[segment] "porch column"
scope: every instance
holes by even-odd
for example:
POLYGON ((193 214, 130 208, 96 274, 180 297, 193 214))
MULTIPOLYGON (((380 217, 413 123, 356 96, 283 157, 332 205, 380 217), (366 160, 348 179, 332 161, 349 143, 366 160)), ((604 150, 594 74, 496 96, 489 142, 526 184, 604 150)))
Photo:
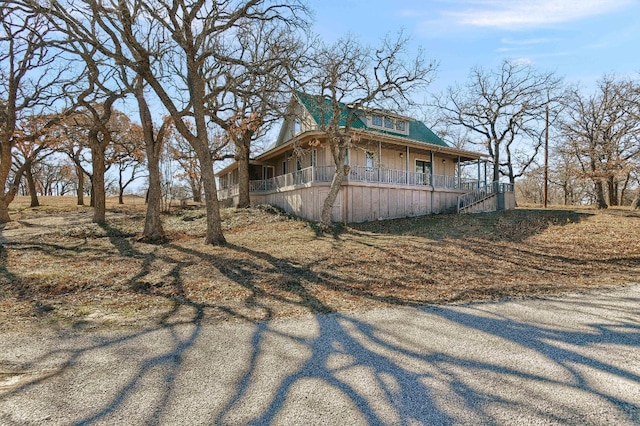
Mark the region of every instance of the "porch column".
POLYGON ((487 160, 485 160, 484 163, 484 183, 486 187, 487 185, 487 160))
POLYGON ((377 168, 378 172, 377 171, 378 178, 378 182, 381 182, 382 180, 382 169, 381 171, 382 165, 381 161, 382 157, 381 146, 381 141, 379 141, 378 144, 378 164, 377 168))
POLYGON ((433 188, 434 186, 434 155, 433 151, 430 151, 430 184, 433 188))
POLYGON ((406 149, 405 169, 405 183, 408 184, 409 184, 409 173, 408 175, 409 169, 409 157, 410 153, 409 150, 409 146, 407 146, 406 149))
POLYGON ((461 169, 460 160, 460 156, 458 156, 457 163, 457 188, 460 189, 461 189, 461 169))
POLYGON ((481 175, 481 165, 480 167, 481 162, 480 158, 478 158, 477 165, 477 177, 478 177, 477 181, 477 185, 478 189, 480 187, 481 175))

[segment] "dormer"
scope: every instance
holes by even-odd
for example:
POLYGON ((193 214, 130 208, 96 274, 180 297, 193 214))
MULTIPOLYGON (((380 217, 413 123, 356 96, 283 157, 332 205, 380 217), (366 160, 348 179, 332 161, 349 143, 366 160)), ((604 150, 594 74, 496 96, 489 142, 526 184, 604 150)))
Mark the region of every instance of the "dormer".
POLYGON ((409 118, 387 113, 382 111, 375 111, 367 115, 367 126, 374 129, 406 135, 409 135, 409 118))

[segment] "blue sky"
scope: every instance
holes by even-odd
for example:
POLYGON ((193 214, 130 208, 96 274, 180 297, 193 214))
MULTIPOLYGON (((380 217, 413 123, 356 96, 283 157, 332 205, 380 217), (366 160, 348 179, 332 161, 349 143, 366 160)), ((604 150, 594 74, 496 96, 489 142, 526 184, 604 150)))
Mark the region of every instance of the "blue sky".
POLYGON ((402 28, 411 38, 412 47, 422 46, 428 58, 439 62, 437 77, 430 87, 430 91, 437 92, 456 82, 463 83, 472 66, 495 67, 505 58, 530 63, 542 71, 554 71, 568 82, 581 84, 588 91, 604 73, 640 76, 640 0, 366 0, 308 0, 315 14, 314 30, 328 43, 350 32, 364 44, 375 45, 386 33, 395 33, 402 28))

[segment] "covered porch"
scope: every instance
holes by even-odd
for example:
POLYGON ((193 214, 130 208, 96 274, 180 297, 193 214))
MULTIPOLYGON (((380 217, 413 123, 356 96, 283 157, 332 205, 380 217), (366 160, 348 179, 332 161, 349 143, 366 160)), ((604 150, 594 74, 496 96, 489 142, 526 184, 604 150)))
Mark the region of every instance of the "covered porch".
MULTIPOLYGON (((371 183, 388 186, 413 186, 455 190, 468 192, 486 185, 486 163, 482 160, 472 162, 478 166, 477 179, 462 176, 462 166, 459 162, 458 171, 455 176, 435 174, 431 171, 427 173, 393 169, 382 167, 350 166, 350 172, 344 179, 344 183, 356 182, 371 183)), ((250 193, 263 193, 291 189, 299 185, 305 185, 313 183, 330 183, 335 172, 335 166, 311 166, 293 172, 265 179, 256 179, 250 180, 250 193)), ((218 192, 218 199, 223 200, 238 195, 238 184, 232 181, 221 179, 220 184, 221 188, 218 192)), ((262 171, 260 164, 250 164, 251 177, 269 175, 272 169, 266 165, 262 171)))

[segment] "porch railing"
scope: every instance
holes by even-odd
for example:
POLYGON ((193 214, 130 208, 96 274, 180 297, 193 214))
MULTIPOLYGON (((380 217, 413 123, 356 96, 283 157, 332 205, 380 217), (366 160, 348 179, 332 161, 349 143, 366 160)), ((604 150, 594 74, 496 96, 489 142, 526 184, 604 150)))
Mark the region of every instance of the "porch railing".
MULTIPOLYGON (((351 166, 349 174, 344 177, 346 181, 418 186, 429 185, 438 188, 472 190, 481 186, 481 182, 475 180, 459 179, 455 176, 433 175, 426 173, 411 172, 377 167, 372 168, 361 166, 351 166)), ((250 182, 250 191, 259 193, 273 191, 282 188, 314 182, 331 182, 335 171, 335 166, 310 167, 290 173, 263 180, 255 180, 250 182)), ((218 193, 219 199, 229 198, 238 194, 238 185, 233 185, 228 188, 220 189, 218 193)))
POLYGON ((226 199, 231 198, 239 194, 239 186, 237 183, 226 188, 219 189, 217 192, 218 200, 222 200, 226 199))
POLYGON ((493 182, 493 183, 478 187, 465 194, 458 196, 457 211, 459 213, 464 210, 490 198, 500 193, 514 192, 514 185, 510 183, 493 182))

